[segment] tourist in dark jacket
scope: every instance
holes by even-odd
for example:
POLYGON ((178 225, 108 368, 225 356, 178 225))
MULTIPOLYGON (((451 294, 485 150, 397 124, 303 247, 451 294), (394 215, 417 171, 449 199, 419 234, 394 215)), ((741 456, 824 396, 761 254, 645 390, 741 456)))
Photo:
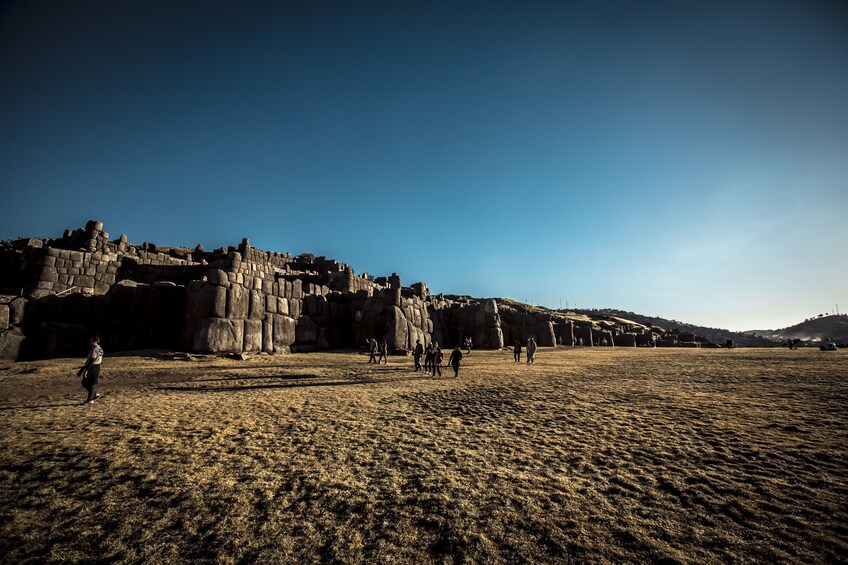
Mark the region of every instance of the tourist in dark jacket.
POLYGON ((419 338, 419 340, 416 340, 416 345, 413 351, 414 369, 417 373, 421 368, 421 358, 424 352, 424 349, 421 343, 419 338))
POLYGON ((519 363, 521 359, 521 354, 522 348, 521 344, 519 340, 515 340, 514 351, 514 362, 519 363))
POLYGON ((432 370, 434 355, 434 345, 431 341, 427 346, 425 350, 425 357, 424 370, 428 371, 432 370))
POLYGON ((432 375, 435 379, 437 371, 440 378, 441 376, 441 367, 443 360, 443 354, 436 341, 435 343, 434 341, 432 353, 433 357, 432 364, 432 375))
POLYGON ((458 344, 453 351, 449 359, 449 363, 453 369, 455 374, 455 378, 457 378, 461 360, 463 355, 458 344))
POLYGON ((369 342, 369 351, 370 353, 369 364, 374 363, 378 363, 376 356, 378 349, 378 345, 376 339, 372 338, 369 342))

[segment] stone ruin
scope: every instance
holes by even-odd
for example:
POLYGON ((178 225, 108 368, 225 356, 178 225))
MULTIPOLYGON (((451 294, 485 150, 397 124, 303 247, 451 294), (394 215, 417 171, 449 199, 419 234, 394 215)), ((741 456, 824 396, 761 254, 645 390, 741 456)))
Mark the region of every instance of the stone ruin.
POLYGON ((355 274, 350 265, 308 254, 298 256, 258 250, 245 239, 237 246, 206 252, 200 244, 193 249, 129 243, 125 234, 111 241, 100 222, 90 220, 84 229, 68 230, 58 239, 21 239, 0 246, 0 359, 33 359, 83 355, 91 335, 99 335, 107 351, 165 349, 207 353, 282 353, 361 348, 369 338, 385 339, 392 350, 401 354, 411 351, 419 339, 424 346, 432 340, 447 348, 471 337, 476 348, 500 348, 533 337, 540 346, 572 345, 582 338, 584 345, 654 345, 657 337, 646 327, 633 328, 601 321, 572 318, 566 313, 530 307, 513 301, 431 294, 423 282, 404 287, 398 275, 378 278, 355 274))

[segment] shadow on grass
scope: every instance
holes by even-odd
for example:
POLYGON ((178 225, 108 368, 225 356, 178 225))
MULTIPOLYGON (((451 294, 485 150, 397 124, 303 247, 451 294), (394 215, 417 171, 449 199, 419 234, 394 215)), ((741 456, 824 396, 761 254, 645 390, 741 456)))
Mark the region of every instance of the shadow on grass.
MULTIPOLYGON (((388 383, 396 383, 420 380, 431 380, 430 376, 414 376, 410 377, 391 379, 340 380, 317 382, 294 382, 282 384, 275 383, 238 386, 225 386, 217 387, 211 386, 193 387, 165 386, 157 387, 157 390, 164 391, 197 393, 210 392, 235 392, 247 390, 268 389, 281 389, 311 387, 348 386, 388 383)), ((254 379, 259 378, 292 378, 292 376, 284 377, 249 377, 254 379)), ((302 378, 317 378, 311 376, 295 376, 302 378)))
POLYGON ((73 402, 68 402, 47 404, 25 405, 0 406, 0 411, 21 410, 31 410, 36 409, 60 407, 81 406, 87 404, 78 400, 73 402))
POLYGON ((308 374, 291 374, 289 375, 276 375, 236 376, 230 376, 218 378, 198 379, 194 379, 190 382, 220 382, 244 380, 261 379, 299 380, 323 378, 321 376, 308 374))

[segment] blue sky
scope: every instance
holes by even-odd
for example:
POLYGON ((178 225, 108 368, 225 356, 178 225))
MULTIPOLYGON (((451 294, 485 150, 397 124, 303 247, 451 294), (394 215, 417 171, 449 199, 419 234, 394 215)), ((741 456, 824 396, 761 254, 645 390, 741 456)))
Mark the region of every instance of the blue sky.
POLYGON ((115 238, 123 232, 134 242, 213 247, 237 244, 245 235, 260 249, 324 254, 376 275, 398 272, 406 284, 423 279, 436 292, 509 297, 549 306, 613 307, 730 329, 781 328, 835 307, 848 311, 848 220, 848 10, 843 2, 598 2, 576 7, 557 2, 82 2, 5 2, 0 11, 0 237, 53 236, 96 217, 115 238))

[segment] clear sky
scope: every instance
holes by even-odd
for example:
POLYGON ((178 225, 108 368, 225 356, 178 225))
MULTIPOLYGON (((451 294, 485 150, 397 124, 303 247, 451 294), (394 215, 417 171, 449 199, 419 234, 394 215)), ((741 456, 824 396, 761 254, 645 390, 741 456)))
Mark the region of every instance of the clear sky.
POLYGON ((422 279, 436 292, 508 297, 548 306, 612 307, 729 329, 779 328, 848 304, 848 10, 844 1, 692 2, 585 2, 581 8, 562 2, 350 2, 92 1, 3 2, 0 16, 0 238, 54 236, 96 217, 114 237, 126 232, 131 242, 213 247, 238 244, 245 235, 260 249, 326 255, 351 264, 358 273, 399 274, 406 285, 422 279))

